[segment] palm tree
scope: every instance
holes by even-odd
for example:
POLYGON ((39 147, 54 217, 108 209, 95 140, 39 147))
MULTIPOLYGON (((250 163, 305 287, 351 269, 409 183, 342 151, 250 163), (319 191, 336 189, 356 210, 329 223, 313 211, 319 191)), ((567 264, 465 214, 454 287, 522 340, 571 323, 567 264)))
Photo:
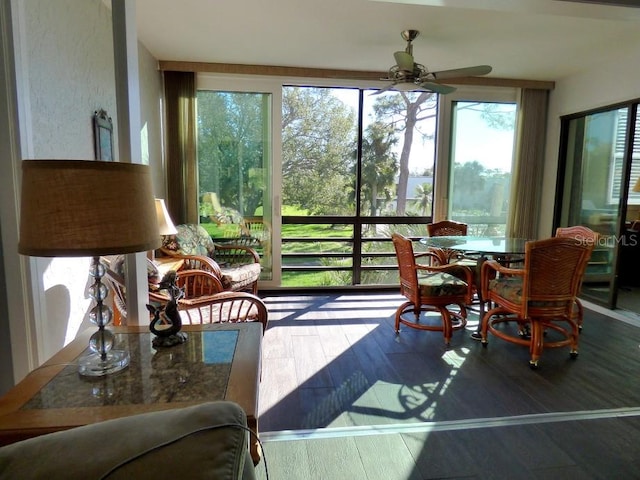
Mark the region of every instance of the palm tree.
POLYGON ((432 184, 426 183, 421 183, 416 188, 416 193, 419 200, 418 206, 420 207, 423 216, 428 216, 431 214, 432 198, 432 194, 433 188, 432 184))

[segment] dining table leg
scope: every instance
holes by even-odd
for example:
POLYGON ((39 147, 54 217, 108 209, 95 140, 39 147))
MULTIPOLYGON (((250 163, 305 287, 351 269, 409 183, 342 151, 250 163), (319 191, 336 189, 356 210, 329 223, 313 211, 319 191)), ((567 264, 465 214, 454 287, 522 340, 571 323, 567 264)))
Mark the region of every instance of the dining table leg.
POLYGON ((477 259, 476 274, 476 279, 480 284, 476 284, 476 293, 478 298, 479 304, 479 319, 477 327, 475 331, 471 333, 471 338, 475 340, 481 340, 481 333, 482 321, 485 311, 485 302, 482 296, 481 281, 482 264, 488 259, 485 255, 479 255, 477 259))

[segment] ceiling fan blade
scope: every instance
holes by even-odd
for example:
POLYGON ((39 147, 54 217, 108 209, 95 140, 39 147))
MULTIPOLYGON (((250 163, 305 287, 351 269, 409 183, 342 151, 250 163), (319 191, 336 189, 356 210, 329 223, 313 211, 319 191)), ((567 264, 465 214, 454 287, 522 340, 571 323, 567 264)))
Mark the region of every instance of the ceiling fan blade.
POLYGON ((396 84, 394 83, 391 84, 381 89, 375 91, 370 94, 370 96, 374 95, 378 95, 383 93, 389 91, 393 90, 396 84))
POLYGON ((406 52, 402 51, 398 51, 394 53, 394 57, 397 65, 401 70, 408 72, 412 72, 414 67, 414 60, 412 55, 406 52))
POLYGON ((437 79, 456 78, 471 76, 479 76, 488 74, 492 71, 492 67, 487 65, 478 65, 480 66, 475 66, 456 69, 446 70, 435 72, 430 72, 433 77, 437 79))
POLYGON ((421 82, 420 87, 433 92, 441 94, 448 94, 456 91, 456 88, 448 85, 444 85, 432 82, 421 82))

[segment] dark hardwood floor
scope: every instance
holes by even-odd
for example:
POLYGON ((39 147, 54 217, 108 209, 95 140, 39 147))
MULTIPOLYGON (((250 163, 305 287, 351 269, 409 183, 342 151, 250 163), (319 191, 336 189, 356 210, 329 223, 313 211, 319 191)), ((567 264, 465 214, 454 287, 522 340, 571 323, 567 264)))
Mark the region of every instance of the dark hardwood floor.
MULTIPOLYGON (((538 371, 528 368, 529 349, 491 337, 488 349, 470 338, 471 322, 467 331, 454 332, 450 350, 445 349, 442 334, 404 328, 397 337, 393 330, 394 311, 404 299, 397 294, 329 294, 323 295, 265 296, 271 319, 263 341, 263 370, 260 397, 260 428, 270 479, 427 479, 438 478, 625 479, 640 478, 640 327, 587 309, 578 359, 570 360, 568 348, 545 350, 538 371)), ((259 478, 266 478, 262 463, 257 468, 259 478)))

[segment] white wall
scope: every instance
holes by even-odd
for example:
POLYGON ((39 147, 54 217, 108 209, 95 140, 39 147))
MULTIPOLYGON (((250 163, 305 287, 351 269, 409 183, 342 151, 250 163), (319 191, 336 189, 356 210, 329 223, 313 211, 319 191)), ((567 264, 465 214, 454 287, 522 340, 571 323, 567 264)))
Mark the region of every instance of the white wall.
MULTIPOLYGON (((22 147, 22 158, 45 158, 94 159, 92 115, 99 108, 105 109, 114 120, 114 151, 117 156, 117 119, 111 12, 101 0, 12 0, 13 32, 17 64, 19 118, 14 118, 12 128, 18 128, 22 147)), ((88 326, 86 315, 91 302, 86 292, 89 259, 56 259, 29 260, 33 267, 24 274, 34 285, 34 315, 30 314, 28 306, 13 304, 13 312, 23 311, 23 315, 13 314, 9 324, 12 330, 28 321, 36 333, 23 344, 11 344, 15 352, 29 348, 29 340, 36 340, 36 364, 44 361, 74 337, 77 332, 88 326)), ((154 173, 154 192, 160 196, 165 190, 162 168, 162 148, 160 118, 161 78, 156 61, 143 46, 139 44, 139 58, 141 101, 141 123, 144 132, 143 157, 147 157, 154 173)), ((4 257, 16 258, 17 226, 15 221, 7 224, 2 216, 3 244, 11 244, 11 251, 4 247, 4 257)), ((33 367, 20 358, 13 368, 16 382, 33 367)), ((14 165, 0 164, 0 175, 13 176, 12 171, 19 168, 19 157, 14 165)), ((19 178, 12 181, 19 192, 19 178)), ((15 197, 13 209, 20 209, 15 197)))
POLYGON ((557 87, 551 93, 550 97, 547 136, 547 143, 540 222, 538 231, 540 236, 552 235, 557 166, 559 152, 560 130, 560 117, 566 115, 614 104, 632 99, 640 98, 640 44, 633 53, 624 55, 611 51, 611 60, 606 64, 595 65, 590 71, 555 82, 557 87))
POLYGON ((140 97, 141 107, 141 135, 143 163, 151 165, 154 194, 157 198, 166 198, 166 174, 164 166, 164 145, 162 127, 162 108, 161 99, 163 95, 162 73, 158 70, 158 62, 143 45, 139 44, 138 54, 139 58, 140 97))

